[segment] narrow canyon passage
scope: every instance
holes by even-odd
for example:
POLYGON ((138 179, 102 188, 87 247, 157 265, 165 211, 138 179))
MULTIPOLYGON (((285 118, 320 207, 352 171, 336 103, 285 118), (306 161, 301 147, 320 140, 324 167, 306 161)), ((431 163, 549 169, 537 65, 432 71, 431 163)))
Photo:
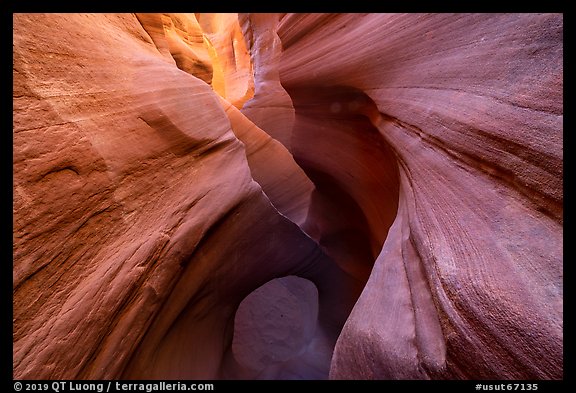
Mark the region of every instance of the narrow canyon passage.
POLYGON ((381 249, 389 229, 397 213, 399 184, 398 167, 394 153, 370 121, 368 114, 375 110, 375 105, 363 92, 341 86, 312 86, 300 89, 287 90, 293 102, 296 116, 291 141, 291 149, 296 161, 304 170, 316 186, 313 194, 307 219, 303 227, 342 268, 364 284, 368 278, 373 264, 381 249), (343 146, 347 147, 342 153, 336 154, 343 146))
MULTIPOLYGON (((271 361, 275 358, 274 347, 265 340, 275 341, 285 333, 271 321, 257 317, 263 313, 258 307, 268 308, 265 302, 282 302, 285 298, 275 293, 271 282, 254 292, 267 290, 261 301, 251 300, 250 311, 241 307, 235 321, 254 320, 241 323, 245 332, 234 336, 242 347, 251 349, 244 352, 256 355, 257 348, 266 346, 259 355, 268 361, 261 360, 259 374, 244 372, 245 377, 322 379, 327 378, 333 349, 342 327, 365 284, 396 214, 399 184, 395 157, 367 116, 375 104, 360 92, 341 87, 313 88, 302 91, 287 91, 295 108, 295 119, 290 146, 295 161, 304 171, 315 187, 310 196, 308 214, 300 227, 318 243, 332 267, 312 276, 304 275, 316 284, 320 292, 318 336, 310 335, 305 345, 279 340, 284 346, 293 345, 292 352, 305 351, 300 357, 288 357, 283 363, 271 361), (340 146, 347 146, 346 154, 332 155, 340 146), (252 326, 258 334, 247 332, 246 326, 252 326), (269 327, 257 329, 260 323, 269 327)), ((264 316, 277 319, 276 324, 282 323, 277 314, 291 316, 290 310, 278 309, 264 316)), ((304 334, 306 323, 300 331, 292 334, 304 334)), ((243 363, 254 364, 255 360, 246 359, 243 363)), ((290 281, 285 281, 283 285, 290 289, 290 281)))
POLYGON ((563 376, 563 20, 561 14, 13 14, 13 374, 16 379, 559 379, 563 376))

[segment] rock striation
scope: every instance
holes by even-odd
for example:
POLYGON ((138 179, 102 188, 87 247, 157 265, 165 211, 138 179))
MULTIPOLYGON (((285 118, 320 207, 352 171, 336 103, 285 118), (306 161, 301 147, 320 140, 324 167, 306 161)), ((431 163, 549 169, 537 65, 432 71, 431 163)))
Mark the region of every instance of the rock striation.
POLYGON ((563 379, 563 15, 549 14, 14 14, 13 63, 13 376, 22 379, 563 379))

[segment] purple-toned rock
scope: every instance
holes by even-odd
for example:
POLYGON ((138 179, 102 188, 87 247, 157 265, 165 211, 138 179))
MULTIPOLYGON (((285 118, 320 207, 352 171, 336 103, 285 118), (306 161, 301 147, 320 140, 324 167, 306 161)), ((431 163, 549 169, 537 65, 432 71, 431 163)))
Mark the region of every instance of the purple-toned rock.
POLYGON ((13 376, 22 379, 563 379, 563 16, 553 14, 14 14, 13 60, 13 376))

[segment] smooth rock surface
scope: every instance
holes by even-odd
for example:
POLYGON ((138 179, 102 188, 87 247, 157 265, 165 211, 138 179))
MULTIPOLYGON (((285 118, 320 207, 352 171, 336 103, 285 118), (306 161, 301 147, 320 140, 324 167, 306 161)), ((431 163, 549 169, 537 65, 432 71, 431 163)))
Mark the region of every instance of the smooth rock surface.
POLYGON ((238 308, 235 318, 235 325, 232 349, 235 359, 246 368, 251 370, 259 379, 272 371, 277 373, 276 369, 283 369, 280 378, 293 375, 299 379, 314 379, 318 378, 314 365, 310 365, 305 359, 298 359, 302 354, 306 355, 307 349, 314 339, 318 314, 318 293, 316 287, 309 281, 294 276, 290 276, 270 281, 254 291, 244 299, 238 308), (298 367, 291 367, 286 363, 291 363, 298 367))
POLYGON ((242 113, 254 123, 288 148, 291 148, 291 139, 295 113, 291 99, 279 80, 279 64, 282 51, 282 44, 276 32, 280 16, 276 14, 238 14, 244 36, 251 53, 254 69, 254 95, 242 108, 242 113))
POLYGON ((221 103, 227 114, 233 131, 237 138, 244 143, 247 160, 253 179, 258 182, 272 203, 279 211, 301 227, 305 224, 310 206, 312 194, 315 189, 314 185, 284 146, 250 121, 245 115, 226 100, 221 99, 221 103))
POLYGON ((558 14, 14 14, 13 60, 13 376, 22 379, 563 379, 563 16, 558 14), (278 315, 290 316, 288 324, 278 323, 278 315))
MULTIPOLYGON (((562 98, 563 23, 561 14, 459 15, 341 14, 333 15, 287 15, 281 21, 277 33, 283 44, 279 78, 288 93, 311 86, 348 86, 364 92, 375 104, 364 112, 393 151, 399 165, 400 184, 398 213, 366 286, 339 339, 331 366, 331 378, 508 378, 517 379, 562 378, 563 319, 562 302, 563 103, 562 98)), ((302 143, 301 150, 313 150, 302 143)))
MULTIPOLYGON (((15 14, 14 90, 14 377, 19 379, 178 378, 219 378, 229 360, 235 310, 245 296, 271 279, 292 274, 309 278, 321 290, 320 305, 336 300, 340 312, 332 312, 328 306, 317 322, 331 332, 326 360, 357 295, 343 287, 348 280, 307 235, 276 210, 251 176, 243 144, 236 138, 219 98, 204 81, 180 69, 160 51, 134 15, 15 14), (343 309, 340 298, 349 299, 343 309)), ((226 372, 231 379, 236 375, 233 369, 226 372)), ((287 172, 278 164, 279 176, 287 172)), ((326 378, 330 364, 324 364, 326 378)))

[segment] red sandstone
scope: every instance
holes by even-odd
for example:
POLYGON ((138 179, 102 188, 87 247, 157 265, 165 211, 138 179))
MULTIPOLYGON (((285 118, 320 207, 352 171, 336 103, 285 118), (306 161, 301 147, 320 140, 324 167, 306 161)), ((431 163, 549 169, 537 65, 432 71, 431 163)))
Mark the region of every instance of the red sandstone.
POLYGON ((556 14, 65 14, 14 14, 13 119, 14 160, 13 375, 21 379, 563 379, 563 17, 556 14))

